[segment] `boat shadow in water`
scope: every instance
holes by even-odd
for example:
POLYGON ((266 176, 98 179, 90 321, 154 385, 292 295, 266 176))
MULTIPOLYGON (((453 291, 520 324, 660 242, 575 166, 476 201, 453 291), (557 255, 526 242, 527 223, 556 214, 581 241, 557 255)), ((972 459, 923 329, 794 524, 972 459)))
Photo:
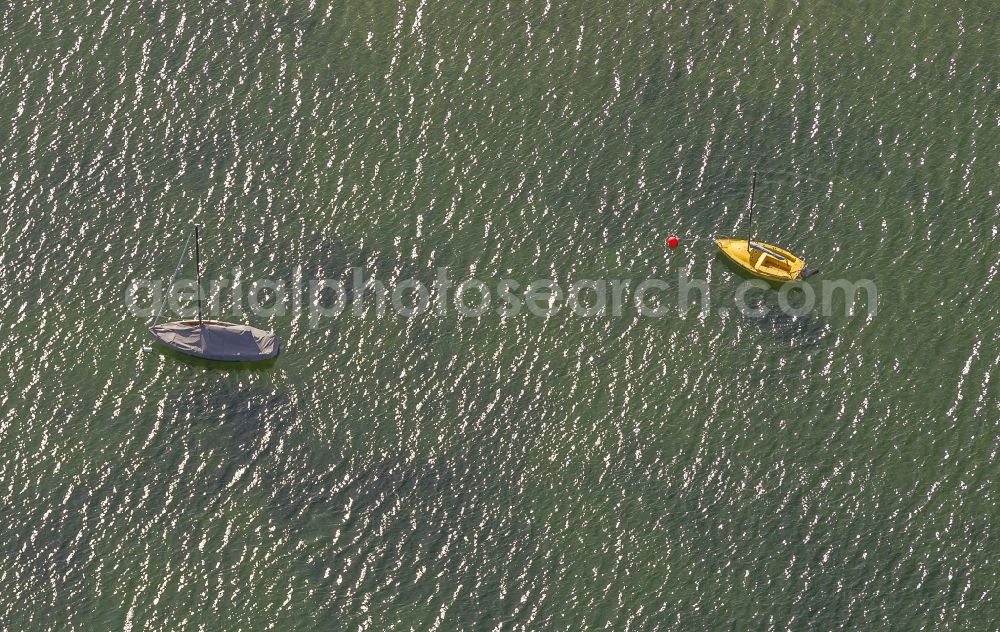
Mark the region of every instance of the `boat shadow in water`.
POLYGON ((790 315, 779 310, 776 303, 767 307, 768 312, 762 316, 757 317, 744 315, 740 317, 751 324, 761 333, 767 336, 774 341, 796 348, 802 348, 819 346, 826 340, 831 331, 831 327, 820 320, 816 317, 808 315, 790 315))
MULTIPOLYGON (((783 310, 778 301, 778 293, 787 283, 771 281, 751 275, 720 253, 715 258, 742 281, 759 281, 767 284, 768 290, 761 292, 752 290, 745 295, 748 309, 761 311, 760 315, 743 313, 739 310, 733 310, 741 323, 748 323, 761 333, 775 341, 793 347, 812 347, 821 344, 832 331, 832 326, 814 313, 798 314, 790 314, 783 310)), ((799 306, 801 290, 792 289, 789 293, 789 303, 794 307, 799 306)))
MULTIPOLYGON (((175 446, 186 445, 195 452, 195 460, 218 465, 201 469, 187 468, 175 493, 182 496, 186 490, 204 512, 225 511, 251 489, 260 499, 265 516, 284 537, 301 541, 289 571, 296 585, 316 592, 316 618, 323 623, 343 622, 346 607, 358 592, 376 590, 380 577, 364 570, 384 560, 401 560, 394 582, 406 599, 425 600, 438 588, 436 581, 420 581, 420 566, 434 563, 443 546, 464 547, 465 552, 446 565, 449 571, 458 572, 464 558, 486 567, 495 549, 517 552, 527 560, 533 531, 502 510, 518 495, 512 472, 491 444, 473 445, 429 456, 394 438, 377 441, 361 435, 349 424, 333 423, 319 436, 304 399, 281 389, 231 381, 220 375, 212 384, 204 384, 175 398, 165 414, 178 437, 162 442, 174 462, 182 458, 175 446), (476 545, 485 533, 487 543, 476 545)), ((494 574, 484 582, 491 595, 501 590, 502 574, 494 574)), ((459 616, 460 627, 473 627, 472 614, 459 616)), ((494 608, 485 602, 480 608, 494 608)))

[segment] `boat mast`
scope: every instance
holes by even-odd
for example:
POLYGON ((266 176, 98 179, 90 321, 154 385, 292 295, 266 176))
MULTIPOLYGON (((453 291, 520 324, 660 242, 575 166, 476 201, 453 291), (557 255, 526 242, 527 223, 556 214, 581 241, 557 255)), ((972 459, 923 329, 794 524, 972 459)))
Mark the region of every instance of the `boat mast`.
POLYGON ((756 169, 753 173, 751 194, 749 212, 747 246, 748 254, 751 246, 752 226, 752 218, 755 189, 756 177, 756 169))
POLYGON ((196 254, 197 284, 198 308, 198 317, 199 325, 202 324, 201 299, 200 290, 201 290, 200 269, 200 259, 199 236, 199 224, 195 224, 196 254))

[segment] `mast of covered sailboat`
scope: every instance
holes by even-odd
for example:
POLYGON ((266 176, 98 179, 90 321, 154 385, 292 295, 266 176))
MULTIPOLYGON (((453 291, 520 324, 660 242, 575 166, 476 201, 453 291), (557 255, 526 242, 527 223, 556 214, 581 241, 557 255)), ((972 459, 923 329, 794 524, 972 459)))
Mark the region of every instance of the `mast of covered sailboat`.
POLYGON ((196 254, 197 285, 198 319, 200 326, 202 323, 201 298, 200 260, 199 231, 200 225, 195 223, 196 254))

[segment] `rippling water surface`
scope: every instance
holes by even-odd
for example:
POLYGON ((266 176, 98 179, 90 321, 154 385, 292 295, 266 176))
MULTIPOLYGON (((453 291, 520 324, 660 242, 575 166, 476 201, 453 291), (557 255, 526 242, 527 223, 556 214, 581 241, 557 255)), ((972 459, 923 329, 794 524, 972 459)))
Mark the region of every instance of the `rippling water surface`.
POLYGON ((386 629, 993 629, 998 619, 1000 402, 997 234, 1000 218, 997 22, 989 3, 698 3, 275 2, 260 4, 45 0, 0 9, 0 136, 5 142, 0 168, 0 355, 6 384, 0 397, 1 623, 9 630, 386 629), (630 306, 617 318, 426 315, 413 319, 342 314, 311 328, 305 316, 245 317, 279 334, 286 350, 274 367, 235 372, 141 352, 147 321, 125 310, 125 289, 134 278, 167 278, 193 221, 204 223, 204 273, 215 279, 239 267, 245 279, 340 278, 354 265, 388 283, 411 277, 430 283, 441 266, 456 279, 675 279, 680 272, 707 279, 714 300, 731 302, 739 277, 716 256, 708 236, 743 230, 749 178, 758 169, 757 235, 798 250, 828 278, 874 280, 879 311, 752 319, 731 313, 643 318, 630 306), (667 254, 663 239, 675 232, 682 246, 667 254))

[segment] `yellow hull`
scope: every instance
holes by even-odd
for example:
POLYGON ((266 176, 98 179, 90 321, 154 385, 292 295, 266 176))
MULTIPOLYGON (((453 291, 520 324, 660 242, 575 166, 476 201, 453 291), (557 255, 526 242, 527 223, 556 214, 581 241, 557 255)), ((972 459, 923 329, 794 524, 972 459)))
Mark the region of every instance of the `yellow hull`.
POLYGON ((720 238, 715 240, 716 244, 727 258, 750 274, 770 280, 779 282, 797 280, 805 267, 805 262, 789 251, 773 245, 758 241, 752 241, 754 248, 748 248, 748 241, 744 239, 720 238))

